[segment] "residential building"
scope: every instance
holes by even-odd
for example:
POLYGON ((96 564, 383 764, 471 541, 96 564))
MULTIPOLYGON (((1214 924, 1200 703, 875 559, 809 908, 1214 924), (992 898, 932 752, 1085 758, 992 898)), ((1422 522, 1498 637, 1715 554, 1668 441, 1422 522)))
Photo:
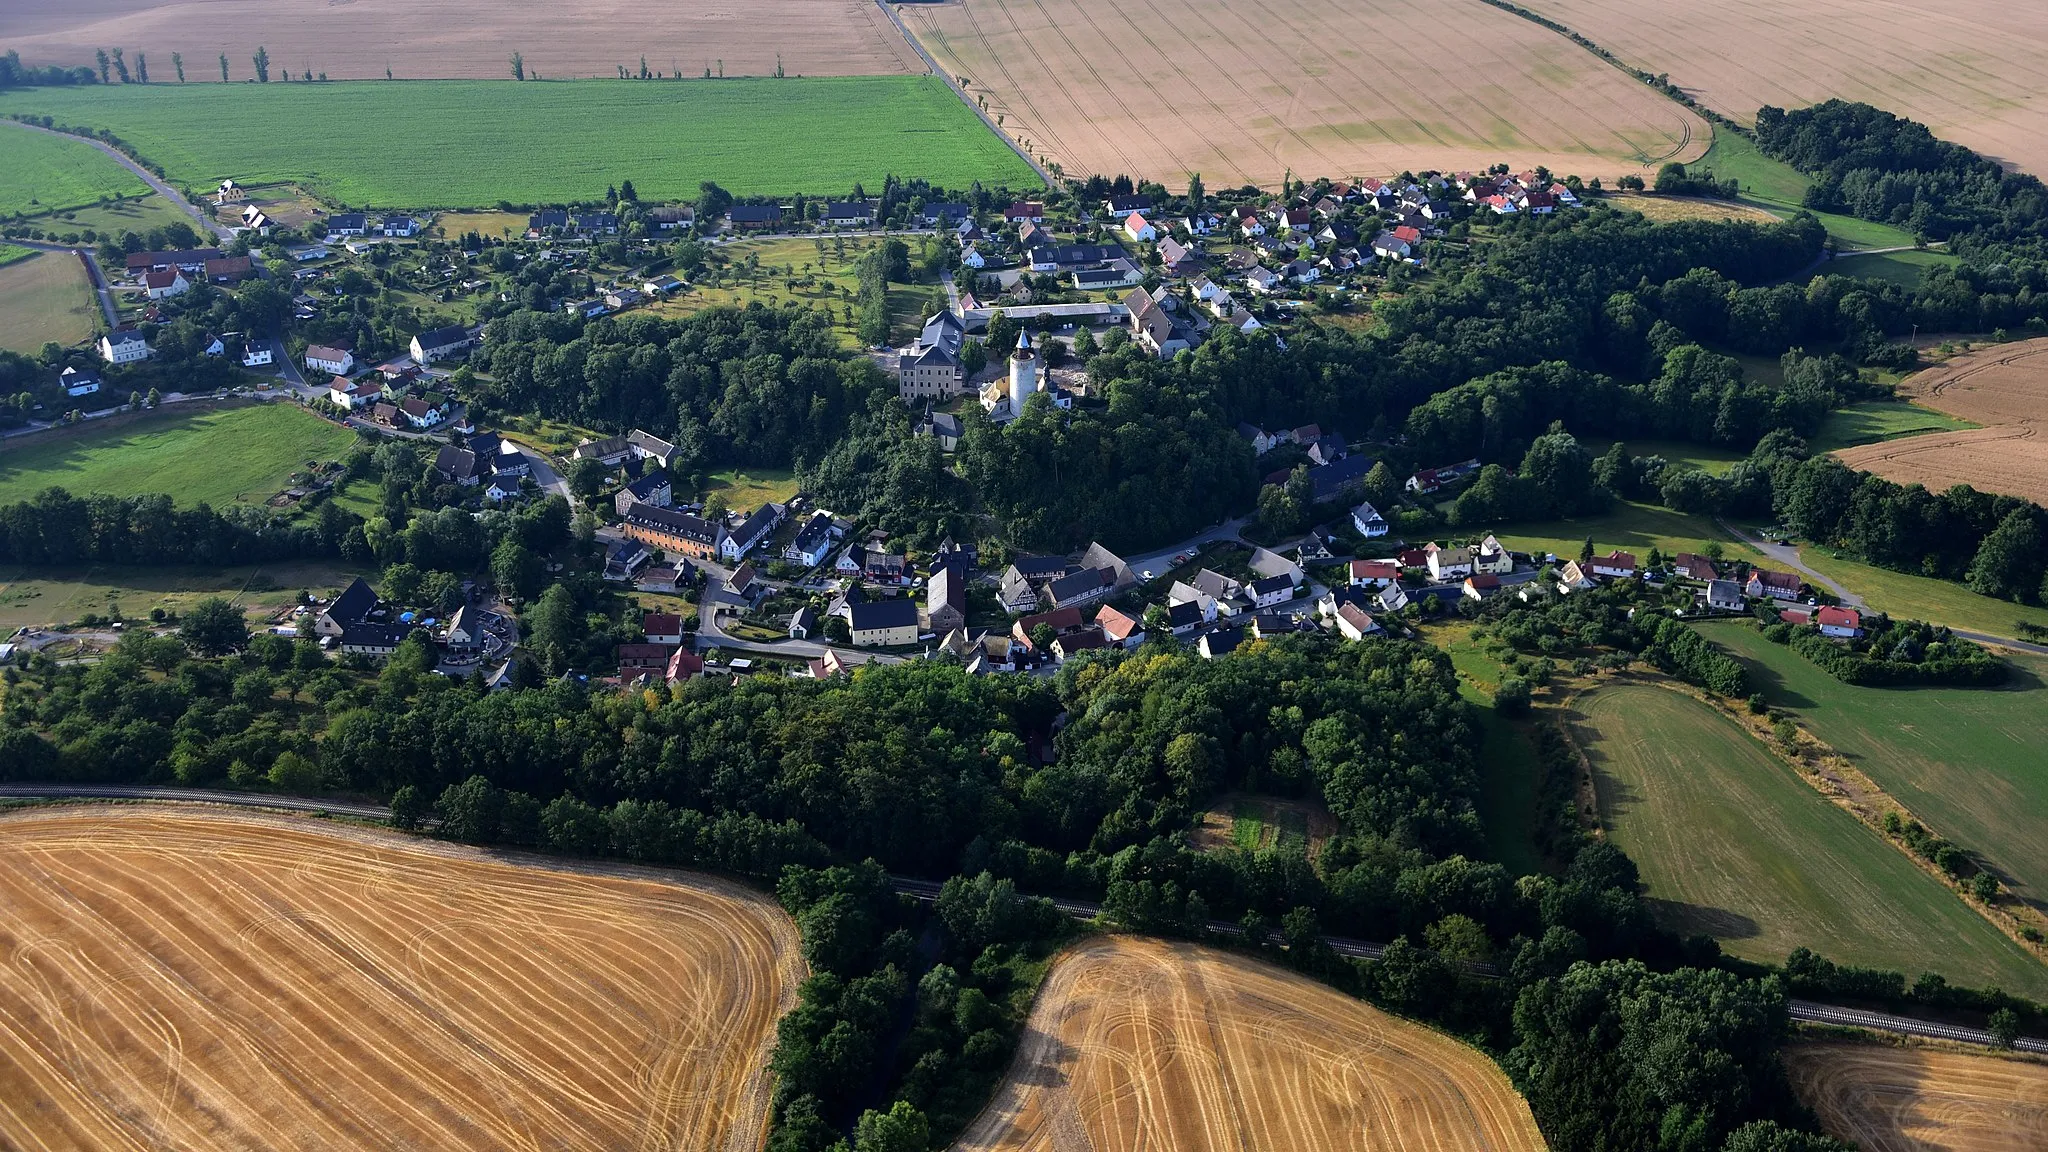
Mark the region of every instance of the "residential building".
POLYGON ((672 655, 666 671, 666 679, 671 684, 692 679, 702 674, 704 668, 702 657, 687 647, 678 647, 672 655))
POLYGON ((384 216, 380 225, 382 234, 387 237, 411 237, 417 234, 419 227, 418 221, 408 215, 384 216))
POLYGON ((784 506, 771 502, 765 502, 758 507, 737 527, 727 532, 719 545, 719 555, 730 562, 738 562, 771 533, 784 517, 784 506))
POLYGON ((456 325, 436 329, 416 335, 411 342, 410 348, 414 360, 422 366, 465 353, 474 345, 476 337, 472 331, 464 326, 456 325))
POLYGON ((678 649, 678 645, 651 642, 620 644, 615 647, 615 655, 621 676, 629 678, 637 672, 658 671, 665 675, 675 653, 678 649))
POLYGON ((1708 609, 1717 611, 1740 612, 1745 608, 1745 602, 1741 585, 1733 580, 1709 579, 1703 601, 1708 609))
POLYGON ((1132 287, 1142 282, 1143 276, 1137 266, 1127 259, 1119 257, 1099 268, 1075 270, 1071 275, 1072 284, 1078 291, 1109 290, 1132 287))
POLYGON ((788 628, 788 636, 793 639, 809 639, 819 628, 819 617, 812 607, 805 605, 792 615, 788 628))
POLYGON ((1253 581, 1247 588, 1254 609, 1263 609, 1285 603, 1294 597, 1295 585, 1286 575, 1278 575, 1253 581))
POLYGON ((634 505, 644 503, 663 508, 672 506, 672 485, 666 474, 659 471, 651 471, 629 482, 616 493, 614 499, 615 512, 623 517, 634 505))
POLYGON ((1023 617, 1013 623, 1011 633, 1014 640, 1026 651, 1037 652, 1032 635, 1041 625, 1050 628, 1057 635, 1065 635, 1079 630, 1086 626, 1081 608, 1077 606, 1070 606, 1043 613, 1023 617))
POLYGON ((304 356, 305 366, 310 369, 327 372, 334 375, 345 376, 351 373, 356 363, 352 353, 349 349, 323 345, 307 345, 304 356))
POLYGON ((727 222, 733 228, 743 230, 761 230, 772 229, 780 224, 783 210, 777 205, 733 205, 728 211, 727 222))
POLYGON ((698 516, 645 504, 634 504, 624 516, 620 528, 624 535, 649 547, 701 560, 718 558, 721 533, 718 526, 698 516))
POLYGON ((666 613, 645 613, 643 617, 643 634, 649 643, 662 644, 681 644, 683 636, 683 622, 680 614, 666 613))
POLYGON ((1248 563, 1249 569, 1259 577, 1285 576, 1293 586, 1300 586, 1306 578, 1300 565, 1273 551, 1261 547, 1255 549, 1248 563))
POLYGON ((904 553, 868 548, 865 554, 862 573, 870 581, 887 584, 904 584, 911 578, 911 571, 904 553))
POLYGON ((1213 618, 1213 614, 1205 614, 1204 606, 1198 602, 1190 600, 1168 605, 1167 612, 1170 633, 1176 637, 1183 637, 1193 632, 1213 618))
POLYGON ((1023 222, 1042 223, 1044 219, 1044 207, 1041 202, 1019 201, 1013 203, 1004 209, 1003 216, 1006 223, 1013 224, 1023 222))
POLYGON ((1134 648, 1144 640, 1144 629, 1141 621, 1109 605, 1103 605, 1098 609, 1094 621, 1095 626, 1106 639, 1125 648, 1134 648))
POLYGON ((1356 492, 1375 462, 1372 458, 1361 455, 1351 455, 1310 469, 1309 474, 1312 485, 1312 501, 1319 504, 1335 500, 1349 491, 1356 492))
POLYGON ((329 380, 329 399, 338 406, 354 410, 375 404, 383 398, 383 389, 381 384, 373 380, 352 381, 337 375, 329 380))
POLYGON ((1499 577, 1489 574, 1476 573, 1466 578, 1462 586, 1462 594, 1465 598, 1483 601, 1498 593, 1501 587, 1499 577))
POLYGON ((1431 495, 1454 483, 1478 472, 1481 466, 1477 459, 1470 459, 1459 463, 1422 470, 1410 476, 1404 486, 1407 491, 1422 495, 1431 495))
POLYGON ((1123 221, 1121 229, 1126 236, 1135 242, 1150 242, 1156 240, 1158 236, 1157 229, 1139 212, 1132 212, 1123 221))
POLYGON ((561 209, 544 209, 529 216, 527 235, 529 239, 538 238, 551 229, 557 230, 566 229, 568 222, 568 213, 561 209))
POLYGON ((619 226, 619 219, 616 213, 604 211, 591 211, 577 214, 571 221, 571 227, 577 232, 587 236, 596 235, 612 235, 617 233, 619 226))
POLYGON ((684 282, 673 275, 666 274, 644 281, 642 287, 646 294, 653 297, 665 297, 684 287, 684 282))
POLYGON ((1337 608, 1334 619, 1338 631, 1348 640, 1358 641, 1383 630, 1370 614, 1356 604, 1346 602, 1337 608))
POLYGON ((961 354, 966 336, 965 328, 960 318, 950 311, 941 310, 926 321, 916 342, 897 356, 900 395, 905 401, 950 399, 963 393, 967 384, 961 354))
POLYGON ((406 397, 398 406, 410 426, 416 429, 424 429, 433 427, 441 423, 446 417, 446 401, 437 402, 421 397, 406 397))
POLYGON ((847 671, 851 666, 837 650, 828 649, 823 656, 810 661, 807 670, 809 677, 815 680, 831 679, 847 671))
POLYGON ((1673 559, 1673 569, 1678 575, 1687 579, 1702 581, 1716 581, 1720 579, 1719 567, 1710 558, 1690 553, 1679 553, 1673 559))
POLYGON ((824 512, 817 512, 808 518, 782 553, 784 559, 808 567, 814 567, 824 562, 836 537, 832 517, 824 512))
POLYGON ((1254 616, 1250 627, 1253 638, 1262 640, 1292 634, 1303 631, 1305 627, 1312 630, 1313 624, 1307 624, 1299 618, 1285 613, 1262 613, 1254 616))
POLYGON ((379 660, 389 658, 414 630, 412 626, 359 621, 345 626, 339 634, 339 648, 344 654, 357 655, 379 660))
POLYGON ((274 350, 268 341, 263 342, 251 342, 245 344, 241 362, 244 368, 268 366, 273 363, 274 350))
POLYGON ((1352 522, 1355 529, 1363 536, 1369 539, 1388 535, 1391 526, 1370 502, 1362 502, 1352 510, 1352 522))
POLYGON ((665 231, 691 227, 694 223, 694 207, 687 205, 660 205, 648 210, 646 214, 658 230, 665 231))
POLYGON ((1473 552, 1473 573, 1501 576, 1512 573, 1514 569, 1513 556, 1497 538, 1489 534, 1473 552))
POLYGON ((835 227, 867 227, 874 222, 875 204, 870 201, 827 202, 821 221, 825 225, 835 227))
POLYGON ((926 611, 928 630, 942 635, 964 626, 968 604, 964 573, 952 567, 940 567, 931 576, 927 586, 926 611))
POLYGON ((101 376, 95 371, 81 371, 72 367, 67 367, 60 372, 59 382, 68 397, 77 398, 96 393, 101 390, 103 382, 101 376))
POLYGON ((1226 655, 1241 645, 1246 637, 1243 628, 1234 626, 1215 630, 1203 635, 1198 642, 1198 650, 1205 659, 1215 659, 1226 655))
POLYGON ((1595 557, 1591 562, 1590 568, 1592 576, 1609 579, 1631 579, 1639 572, 1636 558, 1632 553, 1615 550, 1606 555, 1595 557))
POLYGON ((572 450, 572 460, 595 459, 607 467, 613 467, 633 456, 632 444, 625 436, 614 436, 596 440, 587 440, 580 443, 572 450))
POLYGON ((1473 551, 1468 547, 1441 548, 1433 544, 1424 548, 1428 558, 1427 565, 1432 579, 1442 583, 1464 578, 1472 574, 1473 551))
POLYGON ((664 469, 670 468, 677 451, 675 445, 636 427, 624 437, 628 449, 633 458, 643 460, 652 460, 664 469))
POLYGON ((1814 614, 1814 619, 1823 635, 1835 638, 1856 638, 1863 634, 1859 613, 1855 610, 1832 606, 1821 606, 1814 614))
POLYGON ((1745 587, 1745 594, 1751 597, 1766 597, 1783 600, 1796 600, 1803 584, 1797 574, 1777 572, 1753 567, 1745 587))
POLYGON ((1104 649, 1113 645, 1101 628, 1090 626, 1055 638, 1051 646, 1054 657, 1062 662, 1084 651, 1104 649))
POLYGON ((364 580, 356 577, 345 590, 329 601, 314 617, 314 632, 323 637, 339 637, 347 626, 367 620, 379 603, 376 594, 364 580))
POLYGON ((128 273, 137 274, 149 270, 178 269, 190 274, 202 273, 207 260, 222 258, 223 252, 216 248, 186 250, 138 252, 127 254, 125 265, 128 273))
POLYGON ((1100 600, 1114 592, 1116 587, 1115 570, 1108 568, 1082 568, 1060 578, 1046 583, 1040 591, 1038 602, 1041 609, 1047 611, 1073 606, 1085 605, 1100 600))
POLYGON ((337 213, 328 217, 325 234, 330 238, 366 235, 368 228, 367 216, 362 213, 337 213))
POLYGON ((105 362, 116 365, 132 363, 147 359, 153 351, 139 331, 131 328, 118 328, 101 336, 99 343, 99 353, 105 362))
POLYGON ((465 604, 457 610, 448 621, 445 643, 447 647, 465 650, 473 649, 481 645, 486 633, 481 621, 481 612, 471 605, 465 604))
POLYGON ((907 597, 897 597, 850 605, 852 642, 859 646, 889 646, 915 644, 919 633, 919 615, 917 602, 907 597))
POLYGON ((1356 588, 1376 589, 1398 582, 1401 568, 1397 562, 1386 560, 1352 560, 1349 566, 1349 585, 1356 588))
POLYGON ((433 466, 437 479, 444 483, 451 483, 463 486, 474 486, 482 480, 485 469, 479 467, 479 459, 474 451, 452 445, 444 445, 438 451, 433 466))
POLYGON ((1567 561, 1559 570, 1558 590, 1561 595, 1596 587, 1595 581, 1591 578, 1577 561, 1567 561))
POLYGON ((190 284, 179 269, 145 272, 143 284, 149 299, 158 300, 181 294, 189 290, 190 284))
POLYGON ((207 260, 204 265, 203 274, 208 281, 215 283, 239 283, 255 276, 256 272, 253 261, 248 255, 207 260))

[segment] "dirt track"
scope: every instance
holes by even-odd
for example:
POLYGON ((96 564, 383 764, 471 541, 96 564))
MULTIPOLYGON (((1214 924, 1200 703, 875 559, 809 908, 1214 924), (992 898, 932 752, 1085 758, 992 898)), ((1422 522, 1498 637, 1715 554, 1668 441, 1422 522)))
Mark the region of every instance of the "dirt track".
POLYGON ((1900 393, 1948 415, 1983 424, 1984 428, 1907 437, 1843 450, 1836 455, 1854 469, 1873 472, 1900 483, 1921 483, 1934 492, 1962 482, 1984 491, 2021 497, 2048 504, 2048 438, 2038 434, 2048 422, 2048 338, 1980 348, 1917 374, 1901 384, 1900 393))
POLYGON ((1292 972, 1227 952, 1142 938, 1108 937, 1088 941, 1058 959, 1035 1005, 1009 1081, 956 1145, 955 1152, 1106 1152, 1313 1149, 1319 1152, 1409 1149, 1521 1152, 1545 1148, 1527 1106, 1488 1057, 1424 1027, 1400 1020, 1292 972))
POLYGON ((58 5, 39 0, 0 0, 0 46, 15 49, 31 64, 91 65, 96 47, 124 46, 131 68, 138 50, 147 54, 153 82, 174 82, 171 52, 182 51, 189 82, 219 82, 218 55, 227 54, 235 81, 253 78, 252 53, 265 45, 276 70, 324 72, 333 79, 382 79, 388 67, 399 78, 509 78, 511 53, 522 52, 528 69, 549 78, 612 77, 620 64, 636 72, 642 55, 651 70, 697 76, 723 59, 725 75, 772 75, 779 55, 787 75, 923 74, 923 63, 872 0, 694 0, 662 5, 631 4, 620 0, 576 0, 544 6, 487 3, 482 0, 79 0, 58 5))
POLYGON ((1857 1044, 1793 1044, 1783 1053, 1787 1068, 1799 1097, 1817 1111, 1828 1133, 1857 1143, 1864 1152, 2033 1152, 2048 1146, 2048 1064, 2015 1058, 1857 1044))
POLYGON ((192 810, 87 807, 44 810, 0 818, 0 1125, 0 1147, 33 1149, 290 1148, 759 1149, 768 1105, 767 1051, 802 974, 794 926, 764 897, 706 877, 685 885, 624 869, 608 875, 556 866, 522 867, 475 852, 309 820, 192 810))
POLYGON ((1248 182, 1274 187, 1290 168, 1296 177, 1385 177, 1405 170, 1482 168, 1498 161, 1604 178, 1700 156, 1710 141, 1704 121, 1554 33, 1479 2, 1445 5, 1413 0, 1342 0, 1310 8, 1253 0, 1153 0, 1108 6, 1075 0, 962 0, 901 7, 903 19, 947 71, 970 78, 969 92, 1004 117, 1004 130, 1073 174, 1123 173, 1180 188, 1197 171, 1211 190, 1248 182))
POLYGON ((1665 73, 1708 106, 1747 125, 1762 104, 1793 108, 1835 97, 1861 101, 1928 124, 1936 134, 2039 174, 2048 164, 2048 6, 1993 0, 1755 0, 1517 0, 1521 5, 1567 25, 1639 69, 1665 73))

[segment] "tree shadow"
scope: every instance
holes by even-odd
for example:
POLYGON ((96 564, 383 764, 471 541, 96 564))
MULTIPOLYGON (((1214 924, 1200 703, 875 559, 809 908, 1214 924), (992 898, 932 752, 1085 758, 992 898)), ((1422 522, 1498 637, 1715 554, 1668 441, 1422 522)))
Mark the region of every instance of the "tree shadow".
POLYGON ((1751 939, 1761 935, 1761 927, 1754 919, 1733 910, 1653 897, 1645 897, 1644 901, 1658 922, 1684 935, 1703 934, 1725 941, 1751 939))

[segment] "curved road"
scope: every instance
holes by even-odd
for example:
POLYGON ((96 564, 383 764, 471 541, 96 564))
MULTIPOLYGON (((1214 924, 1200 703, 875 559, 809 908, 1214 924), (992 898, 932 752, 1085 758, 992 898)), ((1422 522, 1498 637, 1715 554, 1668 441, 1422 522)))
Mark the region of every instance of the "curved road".
MULTIPOLYGON (((47 784, 0 784, 0 798, 29 798, 122 799, 203 803, 348 816, 388 822, 390 809, 378 805, 201 789, 148 786, 47 784)), ((1793 1020, 1874 1030, 1988 1047, 1995 1045, 1988 1031, 1913 1018, 1792 999, 1789 1006, 1793 1020)), ((1384 944, 1342 937, 1325 937, 1325 942, 1340 955, 1374 960, 1384 953, 1384 944)), ((891 875, 892 884, 899 892, 927 902, 936 900, 942 888, 938 882, 891 875)), ((1102 913, 1100 904, 1055 897, 1051 901, 1063 914, 1090 921, 1102 913)), ((2014 1045, 2020 1051, 2048 1054, 2048 1041, 2023 1037, 2014 1045)), ((1224 935, 1240 935, 1240 925, 1225 921, 1211 921, 1210 931, 1224 935)), ((1472 970, 1483 977, 1497 974, 1490 965, 1475 965, 1472 970)))
POLYGON ((212 220, 163 180, 114 147, 98 139, 21 123, 17 121, 7 121, 12 125, 23 129, 86 142, 106 154, 145 182, 151 189, 191 217, 198 226, 202 235, 210 233, 222 241, 231 240, 235 230, 223 226, 212 220))
POLYGON ((68 253, 79 259, 86 265, 93 288, 109 329, 118 327, 116 308, 108 281, 98 263, 93 249, 87 246, 58 244, 20 238, 10 239, 5 243, 52 253, 68 253))

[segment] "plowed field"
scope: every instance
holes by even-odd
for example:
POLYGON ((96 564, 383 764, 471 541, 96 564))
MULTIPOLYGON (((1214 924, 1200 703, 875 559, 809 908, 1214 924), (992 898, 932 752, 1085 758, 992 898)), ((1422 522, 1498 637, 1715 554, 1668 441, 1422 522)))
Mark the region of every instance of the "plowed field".
POLYGON ((1936 492, 1960 482, 1987 491, 2048 503, 2048 438, 2039 434, 2048 423, 2048 338, 1978 349, 1918 374, 1903 383, 1900 392, 1944 413, 1987 425, 1979 429, 1916 436, 1843 450, 1837 455, 1853 468, 1873 472, 1900 483, 1919 483, 1936 492))
POLYGON ((1527 1106, 1497 1067, 1482 1053, 1288 971, 1230 953, 1155 940, 1118 937, 1091 940, 1058 959, 1038 997, 1009 1080, 956 1146, 956 1152, 1103 1152, 1313 1149, 1323 1152, 1397 1148, 1518 1152, 1546 1147, 1527 1106))
POLYGON ((1827 1132, 1857 1144, 1865 1152, 2037 1152, 2048 1145, 2048 1064, 1995 1056, 1853 1044, 1792 1044, 1782 1056, 1798 1095, 1818 1113, 1827 1132))
POLYGON ((1991 0, 1807 0, 1791 5, 1775 0, 1518 0, 1522 5, 1565 24, 1639 69, 1667 74, 1712 109, 1748 124, 1763 104, 1789 108, 1835 98, 1863 101, 1929 125, 1936 134, 2030 171, 2048 170, 2048 7, 1991 0))
POLYGON ((759 1149, 769 1100, 768 1048, 802 974, 793 925, 766 899, 717 880, 518 866, 480 853, 309 821, 157 808, 62 808, 0 818, 0 1147, 32 1149, 759 1149))
POLYGON ((876 4, 862 0, 690 0, 677 4, 646 5, 614 0, 574 0, 542 7, 463 0, 88 0, 58 5, 34 0, 0 0, 0 41, 32 64, 92 65, 96 47, 123 45, 132 70, 138 51, 147 55, 152 82, 176 82, 171 53, 182 52, 188 82, 220 82, 219 56, 226 53, 234 82, 255 78, 251 55, 262 44, 275 71, 326 73, 332 79, 383 79, 388 67, 396 78, 510 78, 510 54, 521 52, 528 74, 550 78, 613 77, 620 65, 637 75, 643 56, 650 70, 699 76, 708 68, 730 75, 773 76, 778 57, 788 75, 922 74, 923 64, 876 4))
POLYGON ((1290 168, 1296 177, 1387 176, 1404 170, 1481 168, 1496 162, 1608 177, 1702 155, 1710 140, 1704 121, 1553 32, 1478 2, 1444 5, 1415 0, 1339 0, 1310 8, 1258 0, 1155 0, 1109 5, 1073 0, 964 0, 899 8, 909 27, 948 73, 969 78, 969 92, 1003 117, 1005 131, 1074 175, 1123 173, 1180 188, 1198 171, 1211 189, 1247 183, 1275 186, 1290 168))

